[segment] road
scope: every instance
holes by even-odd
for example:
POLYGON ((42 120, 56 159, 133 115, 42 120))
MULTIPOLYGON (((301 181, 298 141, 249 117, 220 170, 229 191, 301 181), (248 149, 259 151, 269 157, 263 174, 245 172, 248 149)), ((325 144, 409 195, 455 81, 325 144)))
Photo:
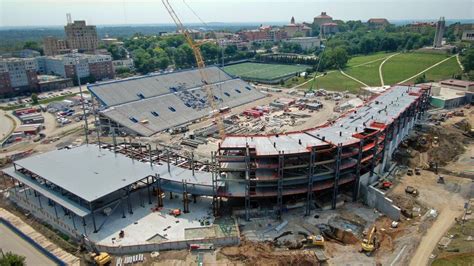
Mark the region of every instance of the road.
POLYGON ((5 253, 9 251, 26 257, 26 265, 54 265, 55 263, 42 253, 33 246, 12 231, 5 225, 0 223, 0 234, 1 236, 0 247, 5 253))
POLYGON ((463 211, 459 209, 453 209, 447 205, 440 213, 435 222, 428 230, 426 234, 422 239, 410 263, 410 266, 417 266, 428 265, 429 257, 433 251, 436 247, 438 242, 455 222, 454 218, 462 215, 463 211))
POLYGON ((0 142, 5 138, 11 134, 15 128, 15 122, 10 115, 6 112, 2 110, 0 110, 0 142))

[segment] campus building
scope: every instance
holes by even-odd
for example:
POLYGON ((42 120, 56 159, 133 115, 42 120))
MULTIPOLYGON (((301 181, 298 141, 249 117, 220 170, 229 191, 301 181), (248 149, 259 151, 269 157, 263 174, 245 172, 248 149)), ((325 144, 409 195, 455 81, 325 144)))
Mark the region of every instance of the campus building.
POLYGON ((300 37, 296 38, 293 38, 285 40, 282 42, 294 43, 299 44, 302 48, 303 50, 318 49, 321 45, 321 39, 318 37, 300 37))
POLYGON ((97 50, 98 46, 98 38, 96 28, 96 26, 90 25, 86 25, 86 21, 75 21, 73 22, 69 22, 64 27, 66 38, 65 40, 59 39, 55 37, 50 36, 43 38, 44 53, 48 56, 52 56, 64 54, 69 53, 74 50, 81 52, 93 53, 97 50))
POLYGON ((68 23, 64 28, 66 36, 66 42, 69 49, 76 49, 81 52, 93 52, 97 49, 98 45, 98 40, 96 26, 90 25, 86 25, 86 22, 81 20, 82 21, 75 21, 72 23, 68 23))
POLYGON ((16 94, 23 93, 31 91, 36 91, 37 85, 38 80, 36 71, 37 67, 37 61, 33 58, 7 58, 3 59, 0 59, 0 96, 10 96, 16 94))
POLYGON ((62 55, 41 57, 37 58, 38 62, 38 72, 42 74, 55 75, 65 78, 76 78, 76 66, 77 64, 78 76, 81 78, 94 77, 96 80, 111 79, 115 77, 114 69, 112 63, 112 59, 110 55, 101 55, 79 54, 66 54, 62 55))

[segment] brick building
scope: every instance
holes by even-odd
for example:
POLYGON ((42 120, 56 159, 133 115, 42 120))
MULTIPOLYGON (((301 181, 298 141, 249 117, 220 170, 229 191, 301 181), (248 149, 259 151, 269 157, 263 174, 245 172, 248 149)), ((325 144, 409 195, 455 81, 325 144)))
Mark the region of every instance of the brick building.
POLYGON ((37 67, 37 61, 33 58, 8 58, 4 59, 0 59, 0 96, 7 96, 20 93, 36 91, 37 87, 38 80, 36 71, 37 67))

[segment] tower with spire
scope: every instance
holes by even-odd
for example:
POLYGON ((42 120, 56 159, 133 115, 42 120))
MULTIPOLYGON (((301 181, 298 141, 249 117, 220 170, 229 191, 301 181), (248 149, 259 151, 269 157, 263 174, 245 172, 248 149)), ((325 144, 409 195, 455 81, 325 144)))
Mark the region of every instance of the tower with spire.
POLYGON ((295 24, 295 20, 293 16, 292 17, 290 21, 290 24, 295 24))

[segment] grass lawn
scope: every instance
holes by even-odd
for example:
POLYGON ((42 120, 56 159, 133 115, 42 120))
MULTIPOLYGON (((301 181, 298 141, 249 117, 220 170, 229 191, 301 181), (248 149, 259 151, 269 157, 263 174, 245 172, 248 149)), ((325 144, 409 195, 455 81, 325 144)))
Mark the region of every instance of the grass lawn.
MULTIPOLYGON (((362 85, 355 81, 342 75, 338 70, 333 72, 329 73, 325 76, 316 79, 314 85, 315 89, 324 89, 334 91, 349 91, 353 93, 357 93, 359 89, 362 85)), ((310 89, 311 85, 311 81, 300 88, 310 89)))
MULTIPOLYGON (((427 80, 432 81, 438 81, 446 79, 451 78, 453 74, 460 74, 462 71, 457 62, 456 57, 453 57, 439 65, 425 72, 426 78, 427 80)), ((414 82, 415 79, 410 80, 414 82)))
POLYGON ((251 63, 243 63, 223 67, 225 71, 232 75, 238 76, 244 79, 250 79, 279 80, 279 79, 289 75, 293 75, 296 73, 304 71, 308 68, 308 66, 300 65, 293 65, 273 64, 251 63))
POLYGON ((377 53, 369 55, 363 55, 355 56, 349 59, 347 66, 348 68, 351 67, 366 63, 372 61, 377 60, 378 64, 380 64, 382 60, 386 57, 387 57, 394 53, 388 53, 380 52, 378 53, 377 53))
POLYGON ((430 66, 448 57, 446 56, 448 55, 429 53, 402 53, 404 54, 397 55, 388 60, 384 65, 382 69, 385 84, 389 85, 398 83, 416 74, 430 66))
POLYGON ((433 261, 432 265, 436 266, 447 265, 474 265, 474 246, 471 241, 466 241, 466 239, 469 235, 473 235, 474 231, 474 220, 471 219, 464 223, 464 228, 462 228, 460 224, 456 224, 448 231, 447 235, 453 235, 454 237, 451 242, 448 246, 446 250, 443 250, 438 253, 438 258, 433 261), (458 250, 458 252, 449 252, 449 250, 458 250))
POLYGON ((371 86, 380 86, 379 67, 382 61, 380 60, 368 64, 350 68, 346 69, 345 72, 349 75, 354 77, 367 84, 371 86))

